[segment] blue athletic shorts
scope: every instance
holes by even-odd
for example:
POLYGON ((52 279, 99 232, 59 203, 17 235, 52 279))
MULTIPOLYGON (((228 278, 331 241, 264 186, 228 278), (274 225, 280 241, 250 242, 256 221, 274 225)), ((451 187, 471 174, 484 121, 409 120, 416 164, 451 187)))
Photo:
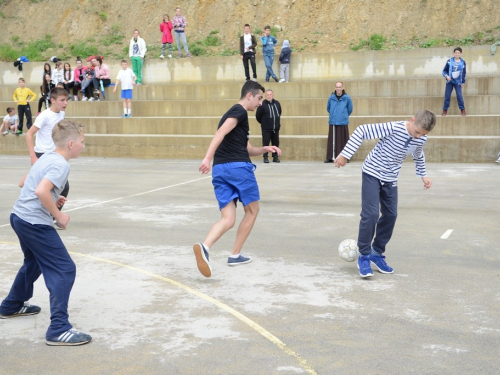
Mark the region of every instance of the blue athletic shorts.
POLYGON ((132 99, 132 89, 127 89, 129 90, 121 90, 121 98, 124 99, 132 99))
POLYGON ((216 198, 218 202, 220 210, 233 200, 236 204, 237 200, 241 201, 245 207, 255 201, 259 201, 260 197, 259 190, 254 172, 256 168, 254 164, 247 162, 231 162, 229 163, 218 164, 213 167, 212 174, 212 181, 216 198))

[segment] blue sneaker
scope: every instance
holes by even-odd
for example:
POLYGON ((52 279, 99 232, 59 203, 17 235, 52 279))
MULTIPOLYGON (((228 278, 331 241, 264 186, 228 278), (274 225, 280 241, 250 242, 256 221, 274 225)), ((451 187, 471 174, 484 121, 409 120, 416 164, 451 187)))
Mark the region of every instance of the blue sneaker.
POLYGON ((6 315, 0 314, 0 319, 6 319, 21 316, 34 315, 38 314, 41 310, 41 308, 37 306, 33 305, 31 305, 27 302, 25 302, 24 305, 19 311, 9 315, 6 315))
POLYGON ((82 333, 73 328, 61 334, 60 336, 52 338, 46 338, 46 344, 50 346, 74 346, 83 345, 91 341, 92 337, 88 334, 82 333))
POLYGON ((370 265, 370 256, 368 255, 360 255, 358 259, 358 263, 357 264, 359 271, 359 273, 361 277, 369 277, 373 276, 373 272, 370 265))
POLYGON ((124 114, 123 113, 122 118, 128 118, 128 114, 124 114))
POLYGON ((252 258, 243 256, 240 254, 238 258, 236 258, 228 257, 228 261, 227 262, 228 266, 235 266, 245 264, 252 262, 252 258))
POLYGON ((209 254, 205 247, 204 247, 202 243, 198 243, 194 245, 193 246, 193 250, 196 258, 197 266, 201 274, 207 278, 211 276, 211 268, 209 262, 209 254))
POLYGON ((369 259, 370 257, 370 262, 377 268, 379 272, 386 274, 394 273, 393 272, 393 268, 389 266, 388 265, 385 260, 385 256, 381 255, 374 255, 370 254, 369 259))

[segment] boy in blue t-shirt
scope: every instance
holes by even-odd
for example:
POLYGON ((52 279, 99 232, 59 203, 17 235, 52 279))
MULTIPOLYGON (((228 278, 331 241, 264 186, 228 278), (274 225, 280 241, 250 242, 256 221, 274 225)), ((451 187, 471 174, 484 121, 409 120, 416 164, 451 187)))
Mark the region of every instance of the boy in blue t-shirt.
POLYGON ((427 176, 425 166, 425 156, 423 150, 429 132, 435 127, 436 117, 433 112, 426 110, 421 110, 409 121, 402 121, 361 125, 356 128, 346 145, 334 162, 338 168, 345 166, 347 161, 352 157, 365 139, 380 139, 374 148, 367 156, 362 167, 362 207, 358 238, 358 246, 360 255, 358 259, 359 272, 361 277, 372 277, 373 273, 370 264, 374 265, 381 273, 389 274, 393 272, 393 268, 386 263, 384 254, 386 246, 391 238, 397 217, 397 208, 398 196, 397 181, 402 164, 410 153, 413 157, 416 167, 416 174, 421 177, 424 184, 424 189, 429 189, 433 183, 427 176))
POLYGON ((248 111, 255 111, 261 104, 265 90, 258 82, 248 81, 243 86, 239 102, 229 109, 219 122, 218 129, 199 168, 200 172, 207 174, 210 170, 210 164, 213 158, 212 182, 221 213, 221 219, 212 226, 203 243, 197 243, 193 247, 199 271, 206 277, 211 277, 211 269, 209 261, 209 248, 226 232, 234 226, 236 218, 236 204, 238 200, 243 203, 245 214, 238 228, 235 243, 227 262, 228 266, 233 266, 250 263, 252 258, 240 255, 241 249, 255 222, 259 209, 259 191, 254 172, 256 167, 252 164, 250 156, 259 156, 266 152, 272 152, 281 155, 281 150, 275 146, 254 147, 249 144, 249 132, 248 111))
POLYGON ((18 237, 24 256, 24 262, 17 275, 9 293, 0 306, 0 318, 4 319, 28 315, 38 314, 42 308, 25 302, 32 298, 34 283, 42 273, 50 295, 50 305, 51 323, 46 334, 46 344, 53 346, 73 346, 86 344, 92 340, 91 336, 74 330, 68 319, 68 303, 71 291, 76 275, 76 267, 55 229, 53 223, 54 219, 65 228, 71 217, 57 209, 67 200, 59 194, 64 189, 70 170, 69 160, 78 157, 84 147, 83 125, 67 120, 62 120, 52 129, 52 135, 56 148, 54 152, 47 152, 33 164, 11 214, 10 223, 18 237))

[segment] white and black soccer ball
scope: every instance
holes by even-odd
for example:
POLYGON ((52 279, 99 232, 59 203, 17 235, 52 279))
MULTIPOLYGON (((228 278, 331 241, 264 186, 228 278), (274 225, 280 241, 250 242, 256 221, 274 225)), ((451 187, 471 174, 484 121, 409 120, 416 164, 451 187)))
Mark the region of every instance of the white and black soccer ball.
POLYGON ((352 239, 346 239, 339 244, 338 251, 341 258, 346 261, 351 262, 352 262, 358 259, 359 255, 359 250, 356 241, 352 239))

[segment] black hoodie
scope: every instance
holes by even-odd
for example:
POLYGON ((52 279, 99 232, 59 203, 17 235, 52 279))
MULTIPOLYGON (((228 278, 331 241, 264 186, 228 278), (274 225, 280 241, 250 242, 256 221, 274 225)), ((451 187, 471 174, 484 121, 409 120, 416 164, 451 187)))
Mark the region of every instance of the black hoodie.
POLYGON ((280 128, 281 106, 278 101, 273 99, 271 102, 263 99, 262 105, 258 107, 256 114, 256 119, 261 125, 262 131, 278 131, 280 128))

